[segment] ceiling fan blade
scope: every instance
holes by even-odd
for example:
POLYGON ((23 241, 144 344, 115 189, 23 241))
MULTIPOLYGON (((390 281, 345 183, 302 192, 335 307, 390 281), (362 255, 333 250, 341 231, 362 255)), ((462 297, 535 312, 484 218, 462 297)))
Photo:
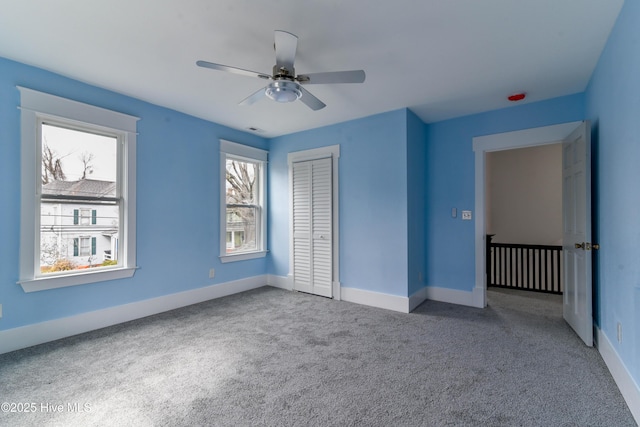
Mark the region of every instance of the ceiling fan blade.
POLYGON ((295 35, 286 31, 276 30, 275 35, 276 68, 285 68, 291 72, 293 69, 297 47, 298 37, 295 35))
POLYGON ((297 75, 296 80, 302 84, 328 84, 351 83, 363 83, 366 76, 364 70, 353 70, 349 71, 325 72, 297 75))
POLYGON ((302 87, 299 88, 302 93, 300 100, 310 108, 315 111, 319 110, 325 107, 326 105, 316 97, 308 91, 302 87))
POLYGON ((205 61, 200 60, 195 63, 201 67, 213 69, 251 77, 256 77, 264 79, 270 79, 273 78, 269 75, 257 72, 229 66, 213 63, 205 61))
POLYGON ((239 105, 244 106, 251 105, 265 97, 265 88, 261 88, 240 102, 239 105))

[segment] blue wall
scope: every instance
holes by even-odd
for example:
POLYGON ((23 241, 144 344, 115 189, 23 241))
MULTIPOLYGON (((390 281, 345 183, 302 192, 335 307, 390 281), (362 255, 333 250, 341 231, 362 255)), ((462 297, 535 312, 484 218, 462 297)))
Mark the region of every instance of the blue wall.
POLYGON ((427 203, 425 188, 426 182, 426 137, 427 127, 412 111, 407 111, 407 189, 408 253, 408 296, 412 295, 425 286, 426 260, 426 229, 424 221, 427 203))
POLYGON ((586 103, 587 117, 593 122, 594 170, 595 183, 594 215, 597 225, 593 239, 602 245, 596 256, 597 266, 596 280, 597 302, 596 321, 624 362, 637 384, 640 384, 640 250, 637 245, 640 240, 640 221, 638 213, 640 209, 640 169, 637 164, 640 159, 640 33, 640 1, 626 1, 586 91, 586 103), (617 322, 622 323, 623 337, 621 344, 617 340, 617 322))
POLYGON ((267 140, 62 77, 52 73, 0 58, 0 222, 0 302, 3 306, 3 316, 0 320, 0 330, 72 315, 260 274, 266 271, 266 259, 224 264, 219 263, 219 137, 267 149, 267 140), (19 93, 15 85, 22 86, 140 117, 137 151, 137 252, 139 269, 133 278, 31 293, 25 293, 18 284, 20 204, 20 136, 19 93), (209 268, 216 268, 216 279, 208 279, 209 268))
POLYGON ((336 144, 340 145, 339 173, 340 277, 342 286, 407 297, 407 132, 407 110, 395 111, 335 125, 279 137, 270 141, 269 224, 269 273, 285 277, 289 272, 289 199, 287 153, 336 144))
POLYGON ((471 291, 475 285, 475 221, 461 221, 460 210, 473 210, 475 203, 475 172, 472 142, 473 137, 582 120, 584 119, 584 95, 577 94, 545 101, 429 124, 427 128, 426 179, 425 190, 427 201, 425 220, 426 226, 426 285, 466 291, 471 291), (458 218, 452 218, 450 210, 454 207, 458 209, 458 218))

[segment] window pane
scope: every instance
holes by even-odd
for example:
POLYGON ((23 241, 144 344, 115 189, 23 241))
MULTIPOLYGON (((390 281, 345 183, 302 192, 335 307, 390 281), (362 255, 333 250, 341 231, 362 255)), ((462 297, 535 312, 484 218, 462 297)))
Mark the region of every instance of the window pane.
POLYGON ((80 244, 80 256, 86 256, 90 255, 90 238, 86 237, 84 237, 80 239, 81 246, 80 244))
POLYGON ((42 142, 42 195, 40 203, 40 273, 49 273, 98 267, 118 264, 117 242, 120 231, 120 202, 117 198, 117 160, 118 138, 46 124, 41 124, 42 142))
POLYGON ((90 221, 90 214, 91 210, 89 209, 81 209, 80 212, 80 221, 81 225, 89 225, 90 221))
POLYGON ((78 130, 69 129, 44 123, 41 127, 42 137, 42 174, 43 194, 60 194, 93 197, 110 196, 115 198, 115 187, 117 172, 117 138, 78 130), (76 184, 81 181, 90 181, 80 185, 76 184))
POLYGON ((256 225, 260 223, 259 190, 259 163, 244 161, 228 158, 226 162, 226 201, 227 205, 226 216, 226 228, 227 236, 226 253, 235 253, 259 250, 258 231, 256 225))
POLYGON ((259 249, 257 243, 256 222, 258 209, 255 207, 240 207, 236 205, 227 208, 227 253, 235 253, 249 251, 255 251, 259 249))
POLYGON ((226 164, 226 176, 227 180, 226 187, 226 194, 227 204, 240 204, 253 205, 258 203, 258 184, 257 180, 259 167, 258 163, 242 161, 231 159, 227 159, 226 164))

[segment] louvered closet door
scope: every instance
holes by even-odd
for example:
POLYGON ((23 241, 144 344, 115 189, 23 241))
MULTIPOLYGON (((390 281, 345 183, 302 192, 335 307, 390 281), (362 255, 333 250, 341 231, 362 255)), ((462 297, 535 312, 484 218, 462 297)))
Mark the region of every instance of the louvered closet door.
POLYGON ((332 298, 332 158, 325 158, 320 160, 306 161, 293 163, 293 257, 294 289, 332 298))

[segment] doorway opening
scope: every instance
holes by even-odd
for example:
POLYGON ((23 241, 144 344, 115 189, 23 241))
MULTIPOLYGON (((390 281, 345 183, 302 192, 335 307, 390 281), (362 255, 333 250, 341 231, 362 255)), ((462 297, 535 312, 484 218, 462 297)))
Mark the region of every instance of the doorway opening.
POLYGON ((588 122, 573 122, 473 138, 473 147, 475 154, 475 203, 476 217, 475 228, 476 282, 474 290, 474 304, 479 307, 486 307, 487 301, 486 251, 486 163, 487 153, 517 148, 531 147, 563 142, 563 255, 564 275, 563 316, 588 347, 593 344, 593 323, 591 301, 592 286, 591 281, 591 258, 587 251, 591 250, 590 183, 590 128, 588 122))
POLYGON ((486 263, 487 287, 545 293, 562 294, 562 235, 562 144, 554 143, 538 146, 486 152, 486 225, 486 263))

